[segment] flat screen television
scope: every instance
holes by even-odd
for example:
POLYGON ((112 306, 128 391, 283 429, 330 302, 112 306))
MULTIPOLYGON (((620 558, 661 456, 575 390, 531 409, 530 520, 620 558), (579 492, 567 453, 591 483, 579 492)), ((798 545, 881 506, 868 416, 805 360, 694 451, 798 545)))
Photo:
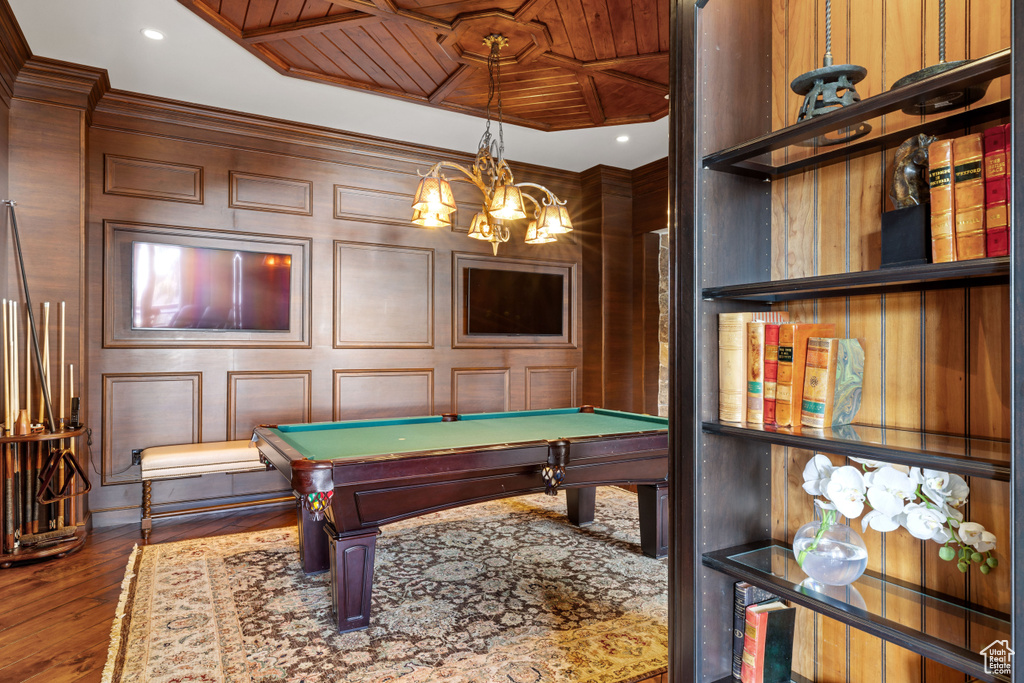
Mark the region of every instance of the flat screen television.
POLYGON ((476 268, 465 268, 466 312, 466 335, 508 335, 559 336, 563 335, 564 275, 548 273, 476 268))
POLYGON ((134 241, 132 245, 132 295, 133 305, 132 328, 142 330, 181 329, 216 330, 289 331, 291 268, 291 256, 287 254, 247 251, 134 241))

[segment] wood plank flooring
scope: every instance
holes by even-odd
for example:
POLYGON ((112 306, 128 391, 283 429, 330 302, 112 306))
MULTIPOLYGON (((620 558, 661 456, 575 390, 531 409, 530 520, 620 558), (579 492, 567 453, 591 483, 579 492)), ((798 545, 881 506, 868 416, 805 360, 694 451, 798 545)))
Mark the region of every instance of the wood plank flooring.
MULTIPOLYGON (((134 545, 142 543, 138 524, 99 529, 93 532, 79 551, 65 558, 0 570, 0 680, 9 683, 28 681, 35 683, 94 683, 99 682, 106 659, 110 631, 128 558, 134 545)), ((295 510, 278 508, 207 515, 155 523, 150 542, 157 543, 295 525, 295 510)), ((639 683, 667 683, 667 676, 657 676, 639 683)))

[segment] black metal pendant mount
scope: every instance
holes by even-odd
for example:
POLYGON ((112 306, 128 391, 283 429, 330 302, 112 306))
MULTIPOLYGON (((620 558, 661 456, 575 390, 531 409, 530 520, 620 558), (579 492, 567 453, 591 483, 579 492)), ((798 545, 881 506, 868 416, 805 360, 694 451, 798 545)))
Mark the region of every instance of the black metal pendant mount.
MULTIPOLYGON (((850 64, 834 65, 831 50, 831 0, 826 0, 826 48, 822 67, 797 76, 791 83, 791 88, 796 94, 804 96, 804 101, 797 118, 798 123, 830 112, 834 110, 861 101, 854 85, 864 79, 868 71, 863 67, 850 64)), ((833 145, 851 141, 864 136, 872 130, 869 124, 863 123, 856 126, 849 126, 828 134, 822 135, 803 144, 833 145)))
MULTIPOLYGON (((903 112, 913 115, 927 115, 967 106, 979 100, 984 96, 990 81, 978 83, 963 84, 942 91, 929 93, 907 103, 901 108, 903 112)), ((909 85, 967 64, 971 60, 960 60, 946 63, 945 38, 946 21, 945 10, 945 0, 940 0, 939 7, 939 63, 907 75, 897 80, 890 89, 894 90, 909 85)))

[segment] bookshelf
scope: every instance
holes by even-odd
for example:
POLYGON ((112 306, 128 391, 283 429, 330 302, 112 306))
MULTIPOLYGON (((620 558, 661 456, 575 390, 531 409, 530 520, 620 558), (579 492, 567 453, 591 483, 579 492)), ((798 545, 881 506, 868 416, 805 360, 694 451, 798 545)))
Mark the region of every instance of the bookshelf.
MULTIPOLYGON (((799 98, 777 98, 794 74, 795 52, 809 56, 795 74, 820 65, 823 18, 810 0, 789 3, 784 22, 772 14, 779 4, 745 0, 672 0, 672 118, 670 126, 671 323, 670 330, 670 465, 672 532, 670 559, 670 676, 674 680, 728 682, 732 583, 743 579, 784 596, 813 615, 815 646, 795 665, 794 681, 829 680, 963 680, 964 673, 983 681, 1011 681, 1010 677, 985 673, 979 648, 993 639, 1009 639, 1011 649, 1024 653, 1024 602, 1015 590, 1024 584, 1024 550, 1015 530, 1024 527, 1024 398, 1024 238, 1014 229, 1010 257, 879 270, 867 235, 878 230, 893 148, 917 132, 952 135, 1002 119, 1014 121, 1012 176, 1024 178, 1024 116, 1011 116, 1024 82, 1024 70, 1005 45, 986 51, 967 65, 894 92, 868 84, 861 102, 808 122, 791 123, 799 98), (801 474, 796 468, 814 451, 936 469, 970 476, 975 514, 997 518, 1001 578, 958 577, 934 557, 937 548, 886 536, 881 571, 868 572, 858 585, 867 606, 854 606, 803 588, 779 516, 792 520, 811 499, 790 494, 801 474), (869 423, 846 430, 775 430, 717 421, 717 313, 788 306, 801 320, 842 321, 846 336, 861 337, 860 326, 882 331, 873 390, 886 396, 866 411, 869 423), (900 114, 902 104, 956 85, 992 80, 988 98, 969 109, 927 117, 900 114), (869 120, 874 132, 864 140, 828 147, 802 145, 824 133, 869 120), (944 415, 942 387, 963 386, 944 415), (950 319, 961 320, 946 339, 935 331, 950 319), (903 371, 916 378, 909 388, 898 382, 903 371), (845 642, 832 654, 821 644, 845 642), (979 319, 988 335, 971 327, 979 319)), ((898 63, 894 37, 855 12, 846 12, 846 44, 833 50, 844 56, 869 33, 884 43, 870 59, 837 56, 836 62, 868 63, 869 75, 880 72, 884 54, 890 81, 915 69, 898 63)), ((974 6, 1010 17, 1010 45, 1024 55, 1024 12, 1011 16, 1009 0, 974 6)), ((950 40, 981 50, 988 38, 951 31, 950 40)), ((1013 224, 1024 225, 1024 201, 1013 202, 1013 224)), ((935 27, 918 17, 922 37, 935 27)), ((986 18, 971 15, 972 26, 983 26, 986 18)), ((1024 665, 1011 680, 1024 681, 1024 665)))

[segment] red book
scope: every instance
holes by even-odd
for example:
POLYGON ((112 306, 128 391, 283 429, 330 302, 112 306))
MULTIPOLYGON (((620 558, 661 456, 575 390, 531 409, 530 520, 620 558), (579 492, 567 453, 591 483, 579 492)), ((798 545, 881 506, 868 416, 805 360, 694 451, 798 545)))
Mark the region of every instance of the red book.
POLYGON ((1005 256, 1009 254, 1009 184, 1008 180, 1010 131, 1007 123, 986 129, 983 133, 986 222, 986 257, 1005 256))
POLYGON ((795 608, 787 606, 780 601, 770 601, 749 606, 746 611, 745 635, 741 669, 741 683, 788 683, 791 679, 791 667, 795 618, 795 608))
POLYGON ((775 424, 776 390, 777 386, 778 366, 779 324, 765 324, 764 355, 763 420, 764 424, 775 424))

